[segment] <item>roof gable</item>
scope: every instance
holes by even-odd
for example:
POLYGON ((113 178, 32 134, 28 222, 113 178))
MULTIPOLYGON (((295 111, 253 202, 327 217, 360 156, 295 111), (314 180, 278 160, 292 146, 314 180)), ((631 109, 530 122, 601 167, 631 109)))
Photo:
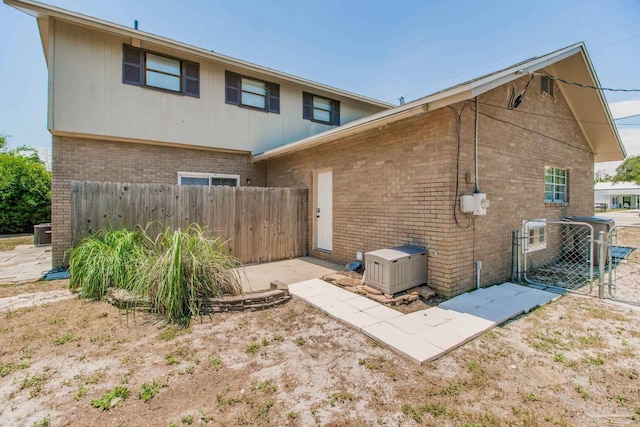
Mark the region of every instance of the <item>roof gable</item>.
MULTIPOLYGON (((601 87, 583 43, 578 43, 541 56, 517 63, 511 66, 418 99, 403 105, 377 113, 325 132, 260 154, 255 157, 256 161, 272 158, 311 147, 347 135, 353 135, 372 128, 414 116, 430 110, 441 108, 460 101, 471 99, 497 87, 513 81, 527 74, 547 69, 569 81, 579 82, 592 86, 601 87)), ((564 84, 558 85, 593 151, 596 162, 623 160, 626 154, 602 91, 564 84)))

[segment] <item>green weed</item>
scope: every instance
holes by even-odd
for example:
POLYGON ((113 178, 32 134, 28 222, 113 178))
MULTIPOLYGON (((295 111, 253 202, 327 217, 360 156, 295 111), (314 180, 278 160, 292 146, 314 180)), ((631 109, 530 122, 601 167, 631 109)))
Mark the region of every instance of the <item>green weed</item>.
POLYGON ((20 390, 28 388, 30 389, 30 398, 37 397, 42 389, 44 383, 48 378, 48 374, 44 373, 38 376, 26 376, 20 383, 20 390))
POLYGON ((304 338, 302 337, 298 337, 295 341, 295 342, 297 346, 301 346, 305 344, 306 342, 304 338))
POLYGON ((595 357, 588 357, 585 359, 585 363, 597 366, 600 366, 604 364, 604 360, 599 356, 595 357))
POLYGON ((49 427, 51 424, 49 415, 38 422, 33 424, 32 423, 32 427, 49 427))
POLYGON ((4 377, 15 371, 23 369, 29 368, 31 364, 29 360, 18 363, 8 362, 0 365, 0 377, 4 377))
POLYGON ((98 399, 91 400, 90 405, 101 410, 106 411, 113 407, 117 406, 120 402, 128 398, 130 394, 129 388, 122 386, 118 386, 111 391, 106 393, 98 399))
POLYGON ((143 383, 140 391, 138 394, 138 398, 146 402, 153 398, 160 390, 162 388, 167 386, 167 383, 158 383, 155 379, 150 383, 143 383))
POLYGON ((260 347, 260 344, 257 342, 252 342, 247 346, 246 351, 248 353, 256 353, 260 347))
POLYGON ((88 390, 86 386, 84 385, 80 385, 78 391, 75 396, 75 400, 78 401, 87 394, 88 390))
POLYGON ((74 342, 82 340, 81 339, 81 338, 76 336, 69 332, 59 337, 54 339, 53 342, 54 345, 62 345, 68 342, 74 342))
POLYGON ((215 357, 210 355, 208 358, 209 359, 209 363, 212 368, 217 371, 221 369, 222 365, 222 364, 221 360, 215 357))
POLYGON ((351 394, 347 392, 341 392, 339 393, 333 393, 329 398, 329 403, 332 407, 339 403, 341 404, 355 400, 355 397, 351 394))

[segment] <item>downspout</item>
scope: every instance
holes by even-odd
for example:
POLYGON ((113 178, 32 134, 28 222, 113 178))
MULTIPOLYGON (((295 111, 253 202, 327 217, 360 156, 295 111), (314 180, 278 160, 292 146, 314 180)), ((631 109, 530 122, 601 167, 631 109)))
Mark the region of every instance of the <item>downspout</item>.
POLYGON ((475 193, 480 193, 479 179, 478 166, 478 129, 479 119, 478 102, 478 98, 476 95, 475 100, 475 142, 474 151, 475 173, 475 193))

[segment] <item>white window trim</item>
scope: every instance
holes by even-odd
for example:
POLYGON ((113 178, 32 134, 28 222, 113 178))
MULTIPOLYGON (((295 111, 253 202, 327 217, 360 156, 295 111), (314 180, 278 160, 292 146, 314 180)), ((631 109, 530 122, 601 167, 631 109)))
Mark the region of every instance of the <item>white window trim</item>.
MULTIPOLYGON (((208 178, 210 183, 212 178, 217 178, 236 179, 236 187, 240 187, 240 175, 230 174, 208 173, 186 172, 178 172, 178 176, 177 181, 178 185, 181 185, 181 178, 185 177, 188 178, 208 178)), ((211 184, 208 185, 211 186, 211 184)))
POLYGON ((553 166, 545 166, 544 176, 545 190, 545 203, 568 203, 568 178, 567 180, 568 172, 568 168, 561 168, 553 166), (552 195, 552 199, 548 200, 546 197, 546 178, 548 169, 553 169, 554 171, 553 176, 554 178, 552 195), (564 176, 565 184, 555 184, 555 177, 557 176, 555 172, 557 170, 561 170, 564 172, 564 176), (564 188, 563 195, 564 196, 562 200, 555 199, 556 189, 560 187, 564 188))
POLYGON ((523 226, 524 248, 523 246, 524 253, 529 253, 544 249, 546 249, 548 237, 547 234, 547 224, 545 220, 535 220, 533 221, 524 221, 523 226), (530 235, 530 231, 534 232, 533 236, 530 235))

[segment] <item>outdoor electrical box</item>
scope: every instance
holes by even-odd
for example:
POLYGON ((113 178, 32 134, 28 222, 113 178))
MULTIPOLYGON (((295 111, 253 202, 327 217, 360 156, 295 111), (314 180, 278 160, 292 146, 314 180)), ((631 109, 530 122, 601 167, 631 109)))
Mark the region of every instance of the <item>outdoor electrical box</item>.
POLYGON ((486 198, 486 193, 474 193, 473 196, 474 203, 474 207, 473 214, 477 216, 482 215, 486 215, 486 210, 489 206, 489 202, 486 198))
POLYGON ((471 195, 462 195, 460 204, 461 210, 464 213, 472 213, 474 209, 474 203, 473 196, 471 195))
POLYGON ((461 196, 460 206, 463 213, 471 213, 477 216, 486 215, 486 209, 489 207, 490 203, 486 198, 486 193, 475 193, 471 195, 465 195, 461 196))

